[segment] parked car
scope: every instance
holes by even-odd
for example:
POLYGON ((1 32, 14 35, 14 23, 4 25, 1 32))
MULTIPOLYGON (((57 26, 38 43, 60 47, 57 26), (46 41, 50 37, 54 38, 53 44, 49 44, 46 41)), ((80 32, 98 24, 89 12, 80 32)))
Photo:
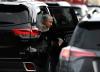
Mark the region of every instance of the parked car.
POLYGON ((99 12, 100 12, 100 6, 96 5, 87 5, 87 6, 89 10, 89 11, 94 9, 99 12))
POLYGON ((78 19, 79 20, 86 15, 87 15, 88 9, 87 5, 83 4, 79 5, 81 4, 71 4, 74 9, 78 19))
POLYGON ((60 54, 59 63, 58 72, 99 72, 100 70, 100 62, 99 64, 100 60, 100 38, 99 40, 100 34, 99 35, 100 29, 100 16, 99 16, 100 14, 96 13, 94 13, 91 17, 85 16, 81 21, 76 27, 73 34, 70 42, 69 45, 63 48, 62 49, 60 54))
POLYGON ((35 56, 34 58, 33 53, 36 53, 36 57, 37 56, 39 51, 40 51, 36 46, 32 47, 32 43, 37 43, 37 45, 38 47, 37 39, 39 39, 41 33, 37 27, 36 26, 37 22, 37 18, 38 14, 42 14, 40 15, 47 13, 45 12, 49 13, 46 7, 47 7, 47 5, 42 3, 38 3, 38 2, 33 4, 31 3, 32 4, 25 2, 0 2, 0 71, 3 72, 26 72, 24 71, 32 72, 36 72, 38 70, 37 67, 36 63, 34 62, 35 56), (42 12, 42 13, 39 12, 43 11, 42 12), (31 50, 32 48, 32 52, 31 50))

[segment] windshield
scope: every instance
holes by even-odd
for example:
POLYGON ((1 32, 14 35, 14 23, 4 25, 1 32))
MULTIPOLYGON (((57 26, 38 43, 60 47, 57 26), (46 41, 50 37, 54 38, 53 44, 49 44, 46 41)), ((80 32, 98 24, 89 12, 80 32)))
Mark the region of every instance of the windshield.
POLYGON ((26 7, 22 5, 0 5, 0 25, 9 24, 18 24, 30 22, 28 21, 29 19, 29 13, 26 7))
POLYGON ((57 25, 60 26, 62 25, 67 26, 73 26, 74 24, 73 25, 73 20, 72 15, 70 11, 71 11, 71 7, 66 7, 54 6, 50 6, 49 8, 52 16, 54 16, 57 22, 57 25))
POLYGON ((84 49, 91 49, 100 50, 100 22, 84 22, 80 24, 76 27, 76 28, 72 37, 71 42, 70 40, 70 45, 73 46, 84 49))

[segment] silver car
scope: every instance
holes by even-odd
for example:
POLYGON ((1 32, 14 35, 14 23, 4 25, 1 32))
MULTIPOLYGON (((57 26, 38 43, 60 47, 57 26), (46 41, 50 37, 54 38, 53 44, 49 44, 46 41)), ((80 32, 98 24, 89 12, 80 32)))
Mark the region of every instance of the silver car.
POLYGON ((100 67, 99 69, 100 65, 100 14, 96 13, 95 12, 92 16, 90 15, 83 18, 76 27, 73 34, 70 42, 68 46, 63 48, 60 53, 58 68, 58 72, 100 72, 100 67))

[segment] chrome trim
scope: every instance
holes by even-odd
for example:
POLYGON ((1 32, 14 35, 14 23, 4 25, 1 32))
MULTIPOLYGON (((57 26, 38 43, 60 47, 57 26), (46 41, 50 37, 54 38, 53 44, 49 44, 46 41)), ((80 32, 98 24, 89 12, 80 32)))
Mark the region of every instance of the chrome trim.
POLYGON ((25 64, 28 63, 30 63, 34 65, 32 66, 36 66, 31 62, 23 62, 24 67, 26 71, 32 71, 36 72, 36 70, 28 70, 25 64))

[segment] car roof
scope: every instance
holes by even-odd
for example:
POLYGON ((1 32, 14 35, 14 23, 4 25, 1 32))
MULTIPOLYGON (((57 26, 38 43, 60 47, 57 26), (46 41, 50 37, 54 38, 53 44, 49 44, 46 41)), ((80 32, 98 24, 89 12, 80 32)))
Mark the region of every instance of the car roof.
POLYGON ((89 21, 87 22, 91 21, 89 22, 94 21, 100 21, 100 13, 96 12, 93 14, 87 14, 87 15, 83 17, 81 21, 89 21))
POLYGON ((50 2, 52 1, 46 1, 47 4, 58 4, 58 6, 71 6, 71 4, 65 1, 56 1, 50 2))
POLYGON ((25 2, 30 3, 36 6, 49 6, 47 4, 41 1, 37 1, 27 0, 19 0, 16 2, 25 2))
POLYGON ((47 6, 47 4, 43 2, 39 1, 29 0, 10 0, 12 1, 8 0, 0 0, 2 2, 24 2, 31 3, 37 6, 47 6))
POLYGON ((83 10, 88 11, 88 9, 87 5, 83 4, 71 4, 73 8, 74 7, 79 8, 83 10))
POLYGON ((9 5, 18 5, 22 3, 14 2, 9 2, 5 1, 7 2, 2 1, 1 3, 0 1, 0 4, 9 5))
POLYGON ((38 6, 31 3, 25 2, 15 1, 13 2, 0 2, 0 4, 9 5, 20 5, 20 4, 24 5, 28 8, 30 16, 32 17, 32 20, 36 21, 36 17, 38 12, 40 12, 40 8, 38 6), (34 14, 33 15, 33 13, 34 13, 34 14))
MULTIPOLYGON (((34 18, 35 23, 36 21, 37 14, 42 10, 40 10, 40 6, 43 6, 48 7, 48 5, 46 3, 38 1, 30 1, 32 0, 28 1, 24 0, 20 0, 16 2, 22 3, 31 7, 31 11, 32 10, 34 14, 32 14, 34 18)), ((50 14, 50 13, 49 12, 49 14, 50 14)))

